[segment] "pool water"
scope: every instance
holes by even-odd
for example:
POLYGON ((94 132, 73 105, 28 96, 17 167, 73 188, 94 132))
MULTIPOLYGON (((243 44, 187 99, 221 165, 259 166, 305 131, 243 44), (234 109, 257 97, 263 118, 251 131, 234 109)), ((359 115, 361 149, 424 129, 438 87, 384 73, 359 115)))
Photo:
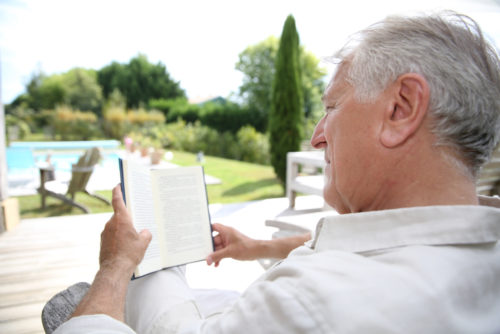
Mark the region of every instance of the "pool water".
MULTIPOLYGON (((34 169, 37 169, 37 164, 45 162, 47 158, 47 153, 42 153, 40 154, 34 153, 30 150, 19 149, 11 150, 7 149, 7 161, 8 173, 17 175, 24 174, 31 174, 34 169)), ((53 152, 51 155, 51 162, 55 169, 61 171, 71 171, 72 164, 76 164, 83 152, 66 153, 60 152, 53 152)), ((97 166, 104 167, 118 168, 118 161, 119 155, 116 153, 103 153, 103 156, 97 166)))
MULTIPOLYGON (((92 147, 99 147, 103 149, 117 149, 120 142, 116 140, 100 140, 96 141, 68 141, 46 142, 12 142, 6 149, 7 165, 9 173, 21 173, 26 172, 37 167, 37 163, 46 161, 48 151, 51 152, 51 161, 56 169, 67 170, 71 170, 71 165, 77 162, 80 156, 88 149, 92 147), (70 150, 78 150, 76 151, 68 151, 70 150)), ((118 162, 118 155, 115 153, 104 153, 99 165, 102 166, 117 166, 118 162)))
POLYGON ((92 141, 59 141, 47 142, 43 141, 39 142, 12 142, 9 146, 13 148, 28 148, 34 150, 65 150, 80 149, 85 150, 94 147, 99 147, 103 149, 117 149, 121 143, 117 140, 94 140, 92 141))
MULTIPOLYGON (((82 153, 52 153, 50 159, 52 164, 56 170, 60 170, 71 171, 72 164, 76 164, 82 153)), ((103 154, 103 157, 100 161, 97 166, 106 167, 118 168, 118 161, 119 155, 115 153, 111 153, 107 154, 103 154)), ((36 155, 36 161, 37 163, 46 161, 47 155, 48 154, 36 155)))

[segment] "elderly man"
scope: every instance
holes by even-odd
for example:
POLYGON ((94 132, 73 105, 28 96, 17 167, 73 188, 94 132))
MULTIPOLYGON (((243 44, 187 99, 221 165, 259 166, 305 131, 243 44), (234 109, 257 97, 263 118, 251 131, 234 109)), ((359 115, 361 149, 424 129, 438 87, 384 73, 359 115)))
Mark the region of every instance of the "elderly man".
POLYGON ((477 25, 467 17, 451 14, 406 18, 393 17, 362 31, 357 45, 349 44, 338 53, 339 67, 324 95, 325 115, 319 122, 311 140, 312 145, 325 151, 326 169, 325 200, 343 215, 326 218, 320 222, 313 240, 287 254, 308 238, 304 237, 263 242, 249 239, 231 228, 216 224, 216 251, 207 258, 209 265, 225 257, 249 259, 271 255, 287 257, 269 270, 241 296, 231 300, 221 312, 207 316, 199 307, 179 268, 165 270, 129 283, 130 276, 141 259, 150 239, 148 231, 136 233, 121 199, 119 189, 114 190, 113 204, 115 213, 103 232, 99 271, 92 286, 70 320, 58 329, 60 333, 96 332, 106 329, 108 333, 133 333, 132 328, 141 333, 349 333, 378 332, 487 333, 500 332, 500 210, 483 204, 499 204, 495 199, 477 198, 474 183, 481 165, 487 161, 498 141, 500 102, 500 62, 494 49, 486 43, 477 25))

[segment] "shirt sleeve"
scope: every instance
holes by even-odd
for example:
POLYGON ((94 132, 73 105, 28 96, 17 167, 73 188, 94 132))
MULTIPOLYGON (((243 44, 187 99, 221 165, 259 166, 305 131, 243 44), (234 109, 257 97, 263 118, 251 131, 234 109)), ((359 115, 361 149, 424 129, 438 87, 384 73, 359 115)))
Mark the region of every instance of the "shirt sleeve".
POLYGON ((96 333, 103 334, 135 334, 135 332, 129 327, 123 323, 109 316, 101 314, 96 315, 86 315, 72 318, 57 328, 54 334, 92 334, 96 333))

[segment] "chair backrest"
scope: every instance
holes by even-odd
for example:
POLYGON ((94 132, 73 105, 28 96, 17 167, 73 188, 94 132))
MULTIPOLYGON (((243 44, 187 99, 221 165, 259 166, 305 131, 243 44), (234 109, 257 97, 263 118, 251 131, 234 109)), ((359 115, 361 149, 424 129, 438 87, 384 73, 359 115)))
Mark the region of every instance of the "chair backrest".
POLYGON ((102 156, 100 149, 96 147, 87 150, 79 159, 77 163, 72 165, 72 176, 68 188, 67 193, 73 195, 78 191, 83 191, 85 189, 94 169, 94 166, 98 163, 102 156))

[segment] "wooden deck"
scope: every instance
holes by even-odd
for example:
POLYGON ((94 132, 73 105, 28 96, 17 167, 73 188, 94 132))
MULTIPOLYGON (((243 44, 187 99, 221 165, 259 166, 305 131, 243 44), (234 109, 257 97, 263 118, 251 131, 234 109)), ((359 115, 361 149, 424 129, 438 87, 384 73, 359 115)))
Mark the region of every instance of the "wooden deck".
MULTIPOLYGON (((45 303, 58 292, 77 282, 83 281, 91 282, 98 268, 98 255, 100 243, 100 234, 111 213, 24 220, 13 230, 0 235, 0 334, 44 333, 41 322, 41 311, 45 303)), ((270 238, 276 229, 265 225, 266 220, 277 216, 290 214, 287 197, 250 202, 222 205, 218 204, 210 205, 212 221, 232 226, 251 237, 263 239, 270 238)), ((186 279, 192 288, 206 288, 229 289, 243 292, 264 270, 257 261, 237 261, 225 259, 218 268, 209 267, 203 262, 194 263, 187 266, 186 279)), ((308 212, 322 206, 322 197, 308 196, 297 197, 297 203, 294 213, 308 212)))
POLYGON ((40 318, 42 307, 53 295, 78 281, 86 281, 91 282, 98 266, 98 254, 101 230, 111 214, 104 214, 24 220, 13 230, 0 235, 0 333, 44 333, 40 318))

